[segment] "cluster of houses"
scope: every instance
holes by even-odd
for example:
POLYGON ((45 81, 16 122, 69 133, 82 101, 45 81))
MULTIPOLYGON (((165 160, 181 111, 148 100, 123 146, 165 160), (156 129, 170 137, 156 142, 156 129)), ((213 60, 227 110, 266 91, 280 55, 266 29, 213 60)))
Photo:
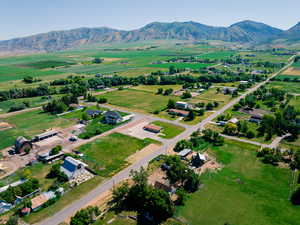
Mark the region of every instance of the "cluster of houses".
POLYGON ((171 116, 172 115, 183 117, 187 117, 189 115, 189 111, 188 110, 192 107, 186 102, 178 101, 177 103, 176 101, 175 107, 177 108, 173 109, 169 109, 168 112, 171 116))

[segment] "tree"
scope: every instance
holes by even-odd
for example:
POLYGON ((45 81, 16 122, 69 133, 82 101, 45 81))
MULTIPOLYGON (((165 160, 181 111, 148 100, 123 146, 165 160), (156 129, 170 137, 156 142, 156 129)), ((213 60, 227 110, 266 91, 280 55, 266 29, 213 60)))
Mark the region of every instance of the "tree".
POLYGON ((163 88, 158 88, 157 93, 158 94, 163 94, 163 88))
POLYGON ((255 133, 251 130, 249 130, 248 132, 247 130, 246 137, 250 139, 251 139, 255 137, 255 133))
POLYGON ((98 64, 102 63, 104 60, 99 58, 94 58, 93 63, 98 64))
POLYGON ((190 110, 188 116, 187 115, 187 120, 191 121, 195 119, 195 114, 193 110, 190 110))
POLYGON ((33 83, 34 82, 34 78, 31 76, 27 76, 23 78, 23 82, 26 83, 33 83))
POLYGON ((19 217, 14 215, 12 216, 10 216, 8 220, 5 224, 6 225, 18 225, 19 223, 18 224, 19 217))
POLYGON ((212 110, 214 106, 213 105, 210 101, 206 106, 206 110, 212 110))
POLYGON ((168 88, 170 89, 166 89, 164 92, 164 95, 167 96, 173 93, 173 89, 172 88, 168 88))
POLYGON ((237 127, 238 128, 236 124, 232 123, 227 123, 224 128, 224 133, 230 135, 235 135, 237 131, 237 127))
POLYGON ((184 149, 189 148, 191 147, 191 143, 184 139, 182 140, 181 140, 178 142, 176 144, 173 150, 176 152, 179 152, 184 149))
POLYGON ((91 224, 95 222, 95 218, 99 215, 100 215, 100 211, 98 207, 94 207, 90 206, 85 209, 83 209, 77 212, 74 217, 71 218, 70 225, 87 225, 91 224))
POLYGON ((52 149, 50 152, 50 155, 55 155, 60 154, 58 153, 62 150, 62 146, 60 145, 58 145, 53 148, 52 149))
POLYGON ((107 98, 99 98, 99 100, 97 102, 100 104, 104 104, 108 102, 107 98))
POLYGON ((183 188, 178 188, 176 191, 177 198, 175 203, 177 204, 175 205, 184 205, 187 198, 187 194, 183 188))
POLYGON ((293 205, 300 205, 300 188, 299 188, 292 194, 291 199, 291 201, 293 205))
POLYGON ((198 190, 200 185, 200 176, 193 171, 189 173, 188 172, 188 177, 187 177, 185 182, 184 185, 184 189, 189 192, 194 192, 198 190))
POLYGON ((173 99, 169 99, 167 106, 168 109, 172 109, 176 108, 176 104, 174 100, 173 99))
POLYGON ((171 75, 176 73, 177 71, 174 65, 171 65, 169 68, 169 74, 171 75))
POLYGON ((189 91, 185 91, 182 95, 181 98, 183 99, 187 99, 192 97, 191 93, 189 91))

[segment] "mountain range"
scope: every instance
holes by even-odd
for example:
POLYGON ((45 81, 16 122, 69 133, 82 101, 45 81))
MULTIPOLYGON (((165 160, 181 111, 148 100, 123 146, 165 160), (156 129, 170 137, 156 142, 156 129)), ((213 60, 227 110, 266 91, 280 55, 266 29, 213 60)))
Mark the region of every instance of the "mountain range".
POLYGON ((0 41, 0 52, 50 52, 63 50, 73 48, 85 44, 124 42, 129 42, 151 40, 164 40, 168 39, 181 40, 190 40, 194 41, 201 40, 219 40, 231 42, 246 43, 267 43, 277 39, 285 39, 293 41, 300 41, 300 22, 288 30, 282 30, 263 23, 247 20, 236 23, 228 27, 220 27, 210 26, 195 22, 179 22, 165 23, 157 22, 151 23, 139 29, 128 31, 109 28, 105 27, 95 28, 83 28, 61 31, 54 31, 21 38, 17 38, 9 40, 0 41))

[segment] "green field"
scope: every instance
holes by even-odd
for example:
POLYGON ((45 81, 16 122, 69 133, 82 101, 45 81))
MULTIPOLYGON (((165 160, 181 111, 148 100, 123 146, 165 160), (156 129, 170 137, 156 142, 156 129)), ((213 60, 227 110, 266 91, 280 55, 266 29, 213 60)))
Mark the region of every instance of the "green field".
POLYGON ((99 98, 106 98, 108 99, 108 103, 114 105, 131 109, 145 112, 150 113, 154 112, 156 110, 161 110, 165 108, 166 108, 169 99, 179 100, 179 97, 169 96, 157 95, 153 93, 149 93, 148 91, 144 91, 129 89, 119 91, 115 91, 99 95, 99 98))
POLYGON ((163 88, 163 90, 169 89, 173 89, 175 91, 180 90, 182 87, 182 85, 137 85, 139 86, 135 86, 131 87, 131 89, 144 91, 148 91, 153 93, 157 93, 157 92, 159 88, 163 88))
POLYGON ((43 132, 47 129, 54 128, 61 128, 69 126, 75 123, 70 120, 65 119, 59 118, 55 115, 49 115, 51 114, 44 113, 40 110, 34 110, 36 111, 26 112, 13 116, 3 119, 2 120, 14 126, 13 128, 6 130, 0 132, 0 138, 1 140, 0 145, 0 149, 8 147, 14 144, 15 141, 18 136, 23 136, 28 138, 32 138, 33 136, 43 132))
POLYGON ((209 67, 213 65, 214 64, 197 63, 164 63, 162 64, 155 64, 149 65, 150 67, 165 68, 169 68, 170 66, 174 66, 174 67, 179 69, 183 69, 187 68, 197 70, 195 69, 200 69, 209 67))
POLYGON ((145 147, 152 142, 148 140, 143 140, 121 134, 117 133, 114 133, 102 138, 82 146, 78 149, 84 154, 84 158, 91 168, 96 171, 99 175, 107 177, 118 171, 128 164, 125 160, 129 156, 145 147))
POLYGON ((291 171, 288 169, 279 168, 263 164, 256 158, 255 152, 258 147, 232 141, 226 141, 225 146, 219 147, 213 147, 211 151, 225 167, 220 172, 214 173, 208 173, 202 176, 202 182, 204 185, 200 190, 190 196, 185 206, 178 210, 177 216, 182 217, 186 220, 188 224, 195 225, 201 224, 210 225, 224 225, 225 223, 243 225, 298 225, 300 219, 299 208, 292 206, 289 200, 291 175, 291 171))
POLYGON ((73 62, 60 61, 50 60, 46 60, 44 61, 39 61, 25 64, 21 64, 20 67, 27 67, 37 69, 56 68, 54 67, 68 66, 76 64, 73 62))
POLYGON ((275 78, 280 80, 283 81, 285 79, 291 79, 289 80, 299 79, 300 81, 300 76, 295 75, 291 75, 279 74, 281 75, 277 75, 275 78))
POLYGON ((160 121, 155 121, 151 123, 153 124, 161 127, 164 129, 161 132, 159 136, 166 139, 171 139, 175 137, 184 131, 185 129, 184 127, 178 126, 173 124, 160 121))
POLYGON ((271 81, 273 82, 269 82, 266 86, 268 87, 272 87, 281 89, 287 91, 285 92, 294 93, 300 93, 300 87, 299 82, 287 82, 275 81, 271 81))

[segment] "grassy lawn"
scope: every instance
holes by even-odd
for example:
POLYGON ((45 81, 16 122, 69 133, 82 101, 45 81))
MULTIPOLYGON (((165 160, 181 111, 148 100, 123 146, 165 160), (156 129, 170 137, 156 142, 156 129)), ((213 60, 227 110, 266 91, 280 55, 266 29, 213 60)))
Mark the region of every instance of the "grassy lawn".
POLYGON ((289 105, 290 105, 294 106, 296 109, 300 111, 300 96, 295 96, 290 100, 289 105))
POLYGON ((281 89, 290 93, 300 93, 300 86, 298 82, 287 82, 275 81, 271 81, 273 82, 269 82, 266 86, 266 87, 270 87, 277 88, 281 89))
POLYGON ((140 150, 152 142, 148 140, 143 140, 121 134, 117 133, 113 133, 108 136, 104 137, 82 146, 78 149, 84 154, 84 158, 91 168, 95 170, 99 175, 107 177, 118 171, 127 165, 126 158, 132 154, 140 150))
POLYGON ((160 135, 160 137, 168 139, 171 139, 175 137, 181 133, 186 129, 183 127, 168 123, 160 121, 154 121, 152 124, 159 126, 163 128, 163 130, 160 135))
POLYGON ((224 225, 225 223, 243 225, 298 225, 300 217, 299 208, 292 206, 288 199, 290 191, 289 184, 291 177, 291 170, 280 168, 262 164, 256 157, 256 146, 249 145, 232 141, 226 141, 225 145, 221 147, 214 147, 210 150, 225 167, 219 173, 208 173, 202 176, 202 181, 204 185, 200 190, 190 196, 184 207, 179 209, 177 215, 187 220, 188 224, 195 225, 201 224, 210 225, 224 225))
POLYGON ((169 96, 157 95, 153 93, 149 93, 148 91, 135 90, 131 89, 126 89, 124 90, 111 92, 100 95, 99 97, 108 99, 108 103, 114 105, 139 111, 150 113, 152 113, 157 110, 161 110, 166 108, 169 99, 179 100, 179 97, 169 96))
POLYGON ((56 115, 52 115, 44 113, 40 110, 36 110, 34 111, 22 113, 2 120, 14 126, 13 128, 6 130, 0 132, 0 138, 1 140, 0 145, 0 149, 8 147, 14 144, 15 140, 18 136, 24 136, 31 139, 35 135, 41 133, 50 128, 62 128, 70 126, 75 123, 70 120, 65 119, 57 117, 56 115))

